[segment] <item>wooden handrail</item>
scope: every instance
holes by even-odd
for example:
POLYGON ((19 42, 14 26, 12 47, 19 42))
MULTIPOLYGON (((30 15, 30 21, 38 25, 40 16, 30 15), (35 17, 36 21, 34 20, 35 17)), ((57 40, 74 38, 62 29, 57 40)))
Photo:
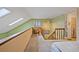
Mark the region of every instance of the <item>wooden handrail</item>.
POLYGON ((48 38, 48 39, 57 40, 64 39, 65 35, 65 28, 55 28, 55 31, 52 33, 51 34, 48 38))

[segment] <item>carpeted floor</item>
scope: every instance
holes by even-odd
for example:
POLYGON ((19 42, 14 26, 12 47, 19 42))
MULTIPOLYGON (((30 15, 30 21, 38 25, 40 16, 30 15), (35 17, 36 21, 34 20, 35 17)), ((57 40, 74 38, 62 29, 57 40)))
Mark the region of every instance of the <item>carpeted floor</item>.
POLYGON ((51 46, 53 42, 53 41, 48 40, 44 40, 44 39, 40 34, 38 37, 37 35, 38 47, 38 51, 41 52, 51 52, 51 46))

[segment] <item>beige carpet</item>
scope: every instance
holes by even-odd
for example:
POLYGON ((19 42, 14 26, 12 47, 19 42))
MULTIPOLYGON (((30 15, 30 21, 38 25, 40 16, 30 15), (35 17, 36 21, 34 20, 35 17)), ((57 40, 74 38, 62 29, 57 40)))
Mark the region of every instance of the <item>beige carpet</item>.
POLYGON ((48 40, 44 40, 44 39, 40 34, 38 37, 37 35, 38 45, 38 51, 41 52, 51 52, 51 45, 53 42, 54 41, 48 40))

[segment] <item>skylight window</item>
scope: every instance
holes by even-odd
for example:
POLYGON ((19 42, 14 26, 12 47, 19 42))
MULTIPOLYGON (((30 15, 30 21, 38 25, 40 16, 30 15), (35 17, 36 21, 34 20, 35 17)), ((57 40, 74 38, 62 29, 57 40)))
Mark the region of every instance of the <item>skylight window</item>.
POLYGON ((15 24, 23 20, 25 18, 20 18, 18 19, 10 24, 9 23, 10 26, 15 24))
POLYGON ((2 9, 0 9, 0 17, 2 17, 10 13, 10 11, 4 8, 2 9))

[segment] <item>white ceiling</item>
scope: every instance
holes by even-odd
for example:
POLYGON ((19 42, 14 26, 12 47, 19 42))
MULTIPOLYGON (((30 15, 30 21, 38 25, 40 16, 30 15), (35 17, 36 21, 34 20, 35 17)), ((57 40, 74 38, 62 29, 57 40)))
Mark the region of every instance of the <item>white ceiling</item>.
MULTIPOLYGON (((34 18, 38 19, 43 18, 52 18, 66 13, 71 11, 75 9, 76 8, 64 7, 60 8, 62 7, 17 7, 11 8, 13 7, 8 7, 5 9, 7 9, 12 12, 10 14, 0 18, 0 33, 3 33, 8 31, 12 29, 26 21, 30 19, 30 18, 34 18), (14 25, 10 26, 8 25, 11 23, 15 21, 16 21, 17 18, 21 18, 21 17, 25 19, 21 21, 14 25)), ((0 7, 0 9, 1 9, 1 8, 0 7)))
POLYGON ((71 11, 75 9, 76 8, 63 7, 32 7, 30 8, 26 8, 26 9, 29 13, 32 18, 52 18, 66 13, 71 11))

